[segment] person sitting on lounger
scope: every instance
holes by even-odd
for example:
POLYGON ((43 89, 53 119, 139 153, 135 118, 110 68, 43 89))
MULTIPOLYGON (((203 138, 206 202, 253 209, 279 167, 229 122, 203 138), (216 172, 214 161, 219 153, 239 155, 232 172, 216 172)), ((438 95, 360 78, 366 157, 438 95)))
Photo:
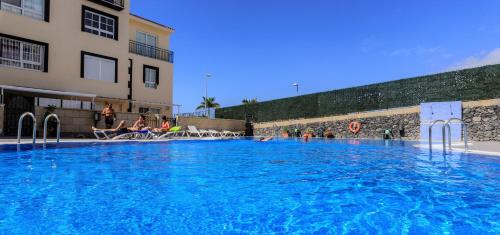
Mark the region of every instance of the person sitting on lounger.
POLYGON ((92 129, 94 132, 99 131, 103 131, 107 132, 116 133, 119 135, 128 133, 133 130, 130 129, 132 128, 127 128, 125 122, 126 121, 121 121, 116 128, 108 129, 99 129, 93 126, 92 129))
POLYGON ((156 128, 152 131, 157 132, 168 132, 170 128, 170 125, 168 121, 166 116, 162 116, 162 123, 161 128, 156 128))
POLYGON ((126 126, 125 121, 121 121, 117 127, 112 129, 98 129, 94 127, 92 127, 92 129, 94 132, 99 131, 103 131, 116 133, 119 135, 125 134, 131 132, 145 130, 149 129, 145 126, 145 117, 144 115, 140 115, 139 119, 135 122, 133 126, 129 128, 127 127, 126 126))
POLYGON ((146 129, 148 129, 150 128, 146 127, 145 120, 145 116, 142 114, 141 114, 138 119, 134 124, 131 129, 134 131, 138 131, 146 129))

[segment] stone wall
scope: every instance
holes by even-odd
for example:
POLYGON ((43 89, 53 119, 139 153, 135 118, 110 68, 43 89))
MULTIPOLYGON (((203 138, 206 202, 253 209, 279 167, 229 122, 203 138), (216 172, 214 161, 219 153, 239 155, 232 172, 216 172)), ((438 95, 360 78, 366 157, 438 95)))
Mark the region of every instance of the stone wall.
POLYGON ((408 114, 403 114, 387 116, 382 116, 353 119, 337 120, 304 124, 298 124, 286 126, 280 126, 256 129, 254 134, 263 136, 278 135, 284 130, 292 132, 296 129, 303 133, 310 128, 314 130, 315 135, 321 135, 325 130, 330 129, 336 138, 383 138, 384 130, 391 129, 395 138, 400 138, 410 140, 415 140, 419 138, 419 129, 420 125, 419 118, 419 113, 412 113, 408 114), (349 131, 348 126, 351 121, 359 121, 362 125, 359 133, 355 134, 349 131))
POLYGON ((177 125, 185 127, 189 125, 195 126, 199 129, 212 129, 222 131, 220 130, 237 131, 245 131, 245 121, 238 120, 222 119, 211 119, 196 117, 177 117, 177 125))
POLYGON ((4 105, 2 104, 0 104, 0 136, 4 135, 3 134, 4 116, 5 115, 4 113, 4 105))
POLYGON ((500 141, 500 105, 494 105, 490 106, 481 106, 468 108, 464 108, 463 113, 463 117, 464 121, 468 127, 469 139, 476 141, 500 141))
MULTIPOLYGON (((387 129, 392 129, 395 138, 400 138, 400 131, 404 129, 404 137, 401 139, 416 140, 420 139, 420 111, 418 106, 413 107, 383 110, 320 118, 306 119, 300 119, 274 122, 258 123, 254 124, 254 131, 255 135, 265 136, 280 135, 282 131, 286 129, 292 132, 297 129, 304 133, 307 129, 312 128, 318 134, 330 127, 336 138, 383 138, 382 132, 387 129), (358 134, 353 134, 348 130, 348 126, 351 121, 358 121, 362 123, 362 128, 358 134)), ((468 139, 475 141, 500 141, 500 99, 487 100, 463 102, 463 119, 468 128, 468 139)))

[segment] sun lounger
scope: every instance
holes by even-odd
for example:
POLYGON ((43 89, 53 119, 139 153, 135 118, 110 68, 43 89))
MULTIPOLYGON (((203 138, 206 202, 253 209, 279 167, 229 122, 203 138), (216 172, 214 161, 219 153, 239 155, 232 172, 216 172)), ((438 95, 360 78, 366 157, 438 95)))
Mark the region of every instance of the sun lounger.
POLYGON ((226 137, 238 137, 242 135, 238 132, 235 132, 224 130, 222 133, 223 136, 226 137))
POLYGON ((163 133, 157 138, 159 139, 172 137, 179 136, 183 136, 185 135, 185 131, 182 131, 182 127, 180 126, 176 126, 171 128, 170 128, 168 132, 167 133, 163 133))
POLYGON ((193 135, 200 137, 210 136, 209 132, 205 130, 199 130, 194 126, 188 126, 188 131, 187 129, 186 133, 190 138, 192 134, 193 135))
POLYGON ((211 129, 209 129, 208 132, 212 137, 222 137, 222 134, 218 131, 211 129))
POLYGON ((111 139, 114 140, 120 140, 124 139, 135 140, 146 140, 153 139, 155 135, 150 131, 148 130, 143 130, 139 131, 135 131, 119 135, 111 139))
POLYGON ((98 131, 94 131, 93 133, 98 140, 110 140, 117 135, 116 134, 116 133, 110 131, 96 130, 98 131))

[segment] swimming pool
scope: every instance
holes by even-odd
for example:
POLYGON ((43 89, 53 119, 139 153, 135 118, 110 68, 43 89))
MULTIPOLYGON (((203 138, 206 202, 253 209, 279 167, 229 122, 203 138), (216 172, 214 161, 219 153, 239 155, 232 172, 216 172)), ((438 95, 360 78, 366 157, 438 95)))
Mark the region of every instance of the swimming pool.
POLYGON ((18 152, 4 147, 0 152, 0 233, 35 234, 61 233, 66 234, 121 234, 128 233, 199 234, 282 233, 353 234, 374 233, 404 234, 500 234, 500 158, 475 155, 455 154, 444 156, 439 152, 430 156, 427 151, 414 148, 412 142, 355 140, 316 140, 306 143, 296 140, 279 140, 263 143, 246 140, 222 141, 177 141, 158 143, 74 144, 61 148, 37 149, 18 152))

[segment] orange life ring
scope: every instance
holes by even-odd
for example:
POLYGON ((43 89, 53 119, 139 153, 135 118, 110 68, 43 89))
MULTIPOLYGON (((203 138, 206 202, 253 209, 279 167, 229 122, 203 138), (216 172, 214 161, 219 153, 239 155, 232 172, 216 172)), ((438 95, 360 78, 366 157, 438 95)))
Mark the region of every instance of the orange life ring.
POLYGON ((361 123, 357 121, 354 121, 349 124, 348 128, 352 133, 356 134, 360 131, 361 127, 361 123))

